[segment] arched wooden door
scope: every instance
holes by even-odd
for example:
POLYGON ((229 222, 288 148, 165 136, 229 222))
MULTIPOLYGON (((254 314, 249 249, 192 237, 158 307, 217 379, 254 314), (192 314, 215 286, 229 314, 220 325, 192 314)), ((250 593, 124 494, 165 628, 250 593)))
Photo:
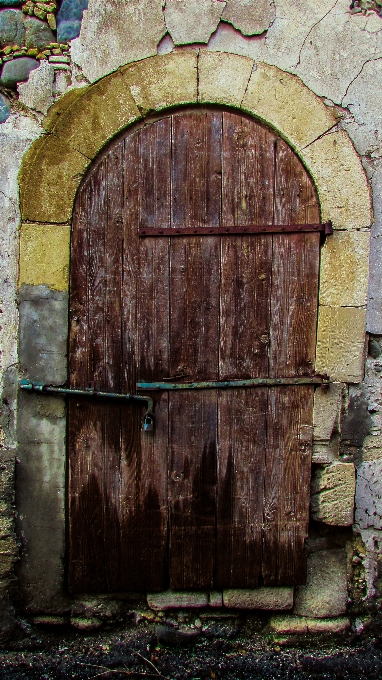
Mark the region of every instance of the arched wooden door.
MULTIPOLYGON (((259 123, 233 112, 200 108, 172 113, 129 132, 112 144, 94 164, 81 186, 76 200, 73 224, 70 295, 70 385, 137 395, 139 382, 185 383, 309 377, 314 376, 320 233, 289 226, 320 222, 316 191, 300 161, 284 141, 259 123), (286 233, 278 232, 274 225, 286 225, 286 233)), ((101 591, 144 591, 171 588, 217 588, 299 584, 305 580, 304 541, 307 535, 314 384, 270 385, 249 387, 161 389, 150 392, 154 400, 155 431, 142 432, 144 405, 86 398, 70 398, 68 438, 69 588, 72 592, 101 591)))

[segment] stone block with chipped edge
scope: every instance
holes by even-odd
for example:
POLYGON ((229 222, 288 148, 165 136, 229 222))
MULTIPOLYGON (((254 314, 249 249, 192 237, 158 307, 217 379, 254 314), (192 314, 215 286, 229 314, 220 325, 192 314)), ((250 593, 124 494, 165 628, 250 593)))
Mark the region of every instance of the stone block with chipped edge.
POLYGON ((143 114, 151 110, 159 110, 171 106, 197 102, 197 53, 191 49, 179 52, 156 56, 121 69, 125 80, 126 86, 130 91, 136 104, 143 114))
POLYGON ((341 409, 343 385, 340 383, 333 383, 327 388, 319 388, 315 390, 314 397, 313 424, 313 432, 314 440, 329 441, 335 428, 339 424, 341 409))
POLYGON ((356 503, 355 518, 356 525, 363 529, 367 529, 372 528, 378 530, 382 530, 382 460, 374 460, 372 461, 364 462, 359 465, 357 469, 357 477, 355 503, 356 503))
POLYGON ((222 19, 230 23, 243 34, 248 36, 260 34, 266 31, 275 17, 275 4, 269 0, 247 0, 244 2, 241 0, 227 0, 227 2, 222 15, 222 19))
POLYGON ((332 131, 317 139, 301 151, 302 157, 315 182, 318 191, 321 207, 323 221, 331 220, 335 229, 345 229, 369 228, 372 222, 371 196, 368 181, 360 159, 353 146, 347 134, 343 131, 332 131))
POLYGON ((252 74, 242 104, 243 109, 258 116, 273 126, 286 138, 288 142, 298 150, 304 148, 337 124, 337 118, 333 110, 325 106, 322 100, 309 90, 298 77, 282 71, 276 67, 261 63, 252 74))
POLYGON ((46 114, 48 109, 53 103, 53 92, 54 70, 53 66, 46 61, 41 61, 39 67, 31 72, 27 82, 18 84, 19 99, 25 106, 41 113, 46 114))
POLYGON ((296 587, 294 614, 311 618, 332 618, 340 616, 346 612, 348 596, 347 587, 347 565, 346 554, 344 550, 322 550, 308 556, 307 565, 307 580, 306 585, 296 587))
POLYGON ((353 463, 346 463, 336 462, 324 468, 320 468, 314 472, 311 485, 311 515, 314 520, 322 522, 326 524, 337 526, 349 526, 353 524, 354 518, 355 474, 355 469, 353 463))
POLYGON ((364 368, 366 310, 362 308, 348 307, 333 307, 319 306, 316 358, 316 372, 322 374, 328 374, 332 381, 355 383, 363 381, 364 368))
POLYGON ((80 36, 71 42, 71 55, 74 62, 81 67, 84 75, 91 83, 116 70, 123 65, 155 55, 157 51, 157 45, 165 34, 167 29, 164 21, 163 0, 130 0, 126 3, 119 0, 112 0, 102 3, 97 0, 89 0, 88 7, 83 14, 80 36))
POLYGON ((294 635, 311 633, 312 634, 320 634, 324 633, 335 634, 342 633, 349 629, 350 625, 350 621, 347 617, 316 619, 291 615, 287 616, 278 616, 272 617, 269 623, 269 628, 271 632, 278 634, 294 635))
POLYGON ((339 456, 339 437, 336 437, 328 442, 323 441, 319 441, 313 442, 312 453, 312 463, 317 464, 329 464, 335 461, 339 456))
POLYGON ((52 107, 47 118, 44 122, 45 129, 66 142, 73 149, 92 159, 106 143, 120 131, 140 118, 141 114, 128 88, 125 75, 119 71, 86 88, 82 88, 78 94, 74 94, 70 91, 52 107))
POLYGON ((198 98, 200 103, 208 102, 236 106, 240 106, 242 100, 251 74, 254 63, 252 59, 231 54, 201 51, 199 56, 198 65, 199 84, 198 93, 198 98))
POLYGON ((165 591, 165 592, 150 594, 147 595, 147 603, 150 608, 158 611, 176 608, 182 609, 185 608, 203 608, 208 606, 208 592, 186 591, 165 591))
POLYGON ((74 198, 79 184, 91 160, 81 153, 72 149, 66 141, 49 134, 38 139, 25 156, 20 176, 20 199, 22 216, 24 220, 34 222, 59 223, 67 224, 71 218, 74 198))
POLYGON ((321 305, 332 306, 364 306, 367 302, 367 297, 369 266, 370 232, 366 231, 356 231, 344 232, 335 231, 331 237, 327 239, 321 250, 320 281, 319 301, 321 305))
POLYGON ((217 27, 226 3, 219 0, 166 0, 164 13, 167 29, 175 45, 180 45, 196 43, 207 43, 210 37, 217 27))
POLYGON ((293 587, 260 587, 256 589, 231 589, 223 590, 223 602, 225 607, 245 609, 278 610, 287 610, 293 608, 293 587))
POLYGON ((25 284, 32 285, 46 284, 51 288, 57 290, 68 290, 69 255, 70 243, 70 225, 54 225, 29 223, 21 225, 20 243, 19 285, 25 284))

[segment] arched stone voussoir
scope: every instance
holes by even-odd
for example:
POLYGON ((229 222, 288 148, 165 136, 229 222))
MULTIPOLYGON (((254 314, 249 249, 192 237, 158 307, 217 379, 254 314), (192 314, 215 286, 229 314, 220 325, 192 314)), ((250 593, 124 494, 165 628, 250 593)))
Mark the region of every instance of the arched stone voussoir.
POLYGON ((230 106, 240 107, 242 101, 251 76, 252 70, 256 63, 249 57, 219 52, 200 51, 198 62, 198 81, 199 85, 198 102, 203 103, 221 104, 230 106))
POLYGON ((316 184, 320 200, 322 221, 331 220, 335 229, 356 229, 370 227, 373 219, 370 187, 360 159, 350 139, 344 130, 328 132, 300 152, 301 157, 316 184))

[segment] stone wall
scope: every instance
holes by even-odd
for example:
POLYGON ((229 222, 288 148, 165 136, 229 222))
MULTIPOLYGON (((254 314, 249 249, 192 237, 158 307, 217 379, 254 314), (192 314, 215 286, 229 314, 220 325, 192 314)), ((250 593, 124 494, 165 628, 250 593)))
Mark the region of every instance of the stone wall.
MULTIPOLYGON (((348 587, 354 613, 361 617, 369 603, 379 597, 378 558, 382 536, 381 475, 382 447, 381 360, 382 344, 382 257, 379 245, 382 232, 382 170, 381 127, 382 23, 379 6, 372 2, 349 9, 349 0, 274 0, 114 0, 110 2, 65 0, 49 13, 57 17, 58 30, 51 17, 36 15, 34 3, 0 2, 0 42, 2 62, 0 84, 0 249, 2 266, 0 375, 2 390, 0 454, 0 583, 5 615, 1 625, 6 636, 18 620, 10 603, 15 592, 15 562, 22 611, 34 614, 65 615, 94 617, 94 607, 73 607, 64 593, 65 408, 62 402, 20 399, 16 408, 19 376, 62 384, 66 379, 66 328, 68 255, 71 209, 77 184, 94 156, 115 133, 150 110, 199 101, 231 105, 250 112, 274 126, 295 147, 317 183, 324 219, 333 219, 335 232, 322 251, 317 369, 328 372, 335 382, 328 391, 315 391, 312 496, 308 583, 295 593, 293 613, 271 619, 274 630, 318 631, 326 619, 342 630, 348 626, 348 587), (23 217, 19 272, 18 231, 21 223, 17 179, 22 163, 23 217), (369 225, 368 184, 372 190, 374 210, 369 266, 369 225), (17 538, 15 522, 13 477, 17 470, 17 538), (8 34, 10 11, 15 33, 8 34), (18 311, 22 322, 18 343, 18 311)), ((291 609, 291 593, 229 593, 216 594, 215 600, 232 607, 291 609)), ((202 600, 211 606, 211 594, 202 600)))

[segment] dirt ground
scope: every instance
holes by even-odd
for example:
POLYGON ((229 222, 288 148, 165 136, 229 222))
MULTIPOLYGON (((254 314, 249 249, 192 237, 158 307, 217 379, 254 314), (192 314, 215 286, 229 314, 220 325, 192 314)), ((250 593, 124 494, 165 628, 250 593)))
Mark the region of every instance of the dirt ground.
POLYGON ((183 646, 158 644, 155 626, 142 621, 139 625, 120 628, 108 626, 97 632, 88 633, 72 632, 68 628, 54 629, 31 627, 26 623, 25 638, 9 643, 9 648, 0 652, 0 680, 31 678, 42 680, 109 678, 119 679, 160 678, 167 680, 215 680, 228 679, 272 680, 282 678, 293 680, 324 679, 382 679, 382 628, 379 624, 357 636, 351 633, 346 635, 316 638, 301 636, 297 639, 277 639, 259 630, 261 621, 246 622, 239 632, 232 636, 201 635, 191 643, 183 646))

